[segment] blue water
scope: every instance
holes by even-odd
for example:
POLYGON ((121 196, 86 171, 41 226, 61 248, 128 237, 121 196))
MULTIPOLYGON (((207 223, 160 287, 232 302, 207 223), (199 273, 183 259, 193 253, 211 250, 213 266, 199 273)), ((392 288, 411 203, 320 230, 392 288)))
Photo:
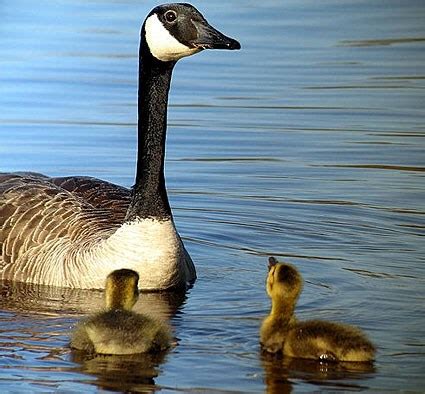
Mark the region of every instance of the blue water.
MULTIPOLYGON (((169 319, 180 344, 167 355, 155 357, 81 359, 72 354, 67 346, 71 327, 84 315, 102 307, 102 292, 0 284, 0 392, 93 392, 101 390, 125 391, 273 393, 343 390, 384 392, 399 391, 422 392, 425 385, 424 251, 425 91, 425 5, 422 1, 286 0, 210 2, 194 2, 213 25, 242 43, 242 51, 208 51, 180 61, 175 70, 170 99, 166 170, 166 179, 177 226, 197 267, 199 279, 184 298, 161 294, 145 294, 136 306, 138 311, 148 310, 169 319), (258 328, 270 305, 264 288, 267 256, 272 255, 298 265, 306 283, 297 309, 300 319, 319 318, 355 324, 363 328, 378 347, 377 360, 370 370, 357 370, 313 364, 263 359, 258 348, 258 328)), ((52 175, 91 175, 126 186, 132 186, 135 166, 138 32, 142 21, 156 3, 149 1, 30 1, 0 2, 0 171, 32 170, 52 175)))

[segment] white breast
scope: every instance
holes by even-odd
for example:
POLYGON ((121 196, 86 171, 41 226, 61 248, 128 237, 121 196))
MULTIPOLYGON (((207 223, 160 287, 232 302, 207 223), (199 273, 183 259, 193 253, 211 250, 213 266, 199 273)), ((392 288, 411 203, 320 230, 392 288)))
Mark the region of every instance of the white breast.
POLYGON ((103 242, 88 256, 93 260, 87 263, 87 267, 94 267, 89 274, 93 282, 92 287, 103 287, 106 276, 115 269, 128 268, 136 271, 140 274, 139 287, 145 290, 157 290, 164 289, 181 284, 184 280, 184 258, 183 245, 171 220, 142 219, 133 222, 124 224, 108 239, 103 242))

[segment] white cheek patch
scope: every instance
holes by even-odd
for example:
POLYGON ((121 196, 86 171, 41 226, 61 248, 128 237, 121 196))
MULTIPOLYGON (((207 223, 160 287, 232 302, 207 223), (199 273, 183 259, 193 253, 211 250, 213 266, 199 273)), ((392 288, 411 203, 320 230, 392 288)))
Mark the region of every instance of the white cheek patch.
POLYGON ((190 48, 183 44, 173 37, 163 25, 155 14, 148 17, 145 23, 146 41, 153 56, 162 61, 176 61, 183 57, 191 55, 200 51, 200 48, 190 48))

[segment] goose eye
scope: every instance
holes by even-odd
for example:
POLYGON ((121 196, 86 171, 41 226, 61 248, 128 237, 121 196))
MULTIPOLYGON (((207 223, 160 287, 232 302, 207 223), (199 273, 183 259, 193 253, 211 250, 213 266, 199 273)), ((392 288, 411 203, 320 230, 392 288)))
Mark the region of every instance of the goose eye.
POLYGON ((177 18, 177 13, 174 11, 172 10, 170 10, 166 12, 164 16, 166 21, 170 23, 174 22, 177 18))

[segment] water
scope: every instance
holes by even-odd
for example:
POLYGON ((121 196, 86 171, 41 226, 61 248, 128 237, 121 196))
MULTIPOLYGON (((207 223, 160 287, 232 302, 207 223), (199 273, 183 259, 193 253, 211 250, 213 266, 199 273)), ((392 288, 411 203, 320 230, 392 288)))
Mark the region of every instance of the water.
MULTIPOLYGON (((213 0, 195 4, 217 28, 241 41, 243 49, 239 52, 211 51, 181 61, 176 67, 170 100, 166 177, 176 223, 197 266, 199 280, 184 297, 160 294, 144 295, 137 305, 137 310, 150 310, 169 318, 180 345, 165 356, 155 357, 85 359, 72 354, 67 346, 70 329, 81 316, 102 307, 102 292, 57 289, 2 283, 0 306, 0 392, 92 392, 100 390, 155 392, 301 392, 341 390, 385 392, 403 390, 420 393, 425 385, 424 248, 425 27, 425 6, 422 1, 277 0, 220 2, 213 0), (285 361, 272 361, 259 356, 258 328, 270 305, 264 290, 266 259, 270 254, 297 264, 306 281, 298 308, 300 318, 332 319, 362 326, 379 348, 375 365, 367 370, 285 361)), ((53 175, 91 175, 130 187, 134 174, 138 29, 143 18, 156 3, 148 1, 28 1, 0 2, 0 137, 0 171, 31 170, 53 175)))

